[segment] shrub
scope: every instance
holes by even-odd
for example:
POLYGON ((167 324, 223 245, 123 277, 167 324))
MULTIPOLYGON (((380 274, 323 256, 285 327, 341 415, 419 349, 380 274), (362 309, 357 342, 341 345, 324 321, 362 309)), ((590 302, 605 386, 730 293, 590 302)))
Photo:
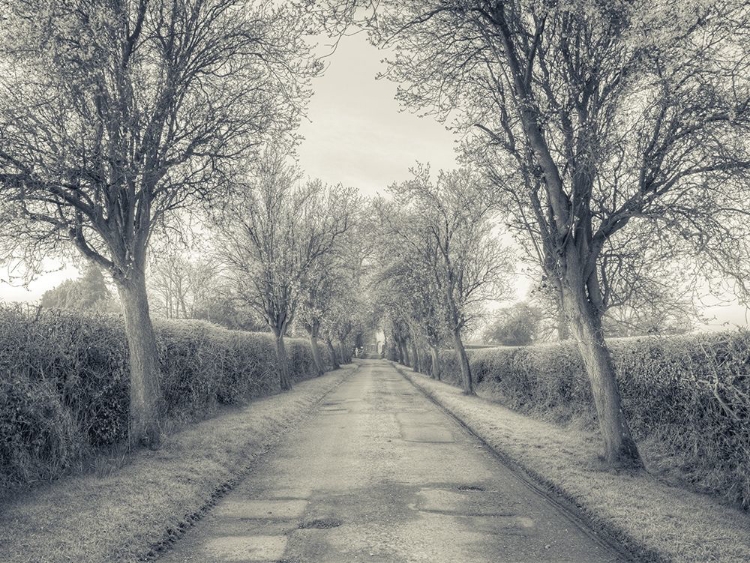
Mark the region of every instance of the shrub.
MULTIPOLYGON (((0 306, 0 491, 58 477, 78 460, 96 450, 121 443, 127 438, 129 391, 128 350, 121 316, 92 316, 52 310, 25 311, 17 307, 0 306)), ((172 321, 156 320, 154 325, 160 359, 163 417, 170 420, 193 421, 206 417, 221 404, 235 404, 279 391, 279 379, 273 338, 268 334, 227 330, 203 321, 172 321)), ((295 382, 312 374, 312 355, 307 340, 287 339, 291 377, 295 382)))
MULTIPOLYGON (((636 440, 655 440, 664 454, 675 457, 701 488, 710 489, 748 508, 750 502, 750 331, 611 340, 610 345, 622 394, 623 406, 636 440)), ((577 421, 591 428, 596 428, 596 416, 589 382, 577 347, 572 342, 521 348, 499 348, 468 351, 478 393, 518 411, 559 422, 577 421)), ((460 370, 452 351, 442 351, 441 356, 442 380, 460 386, 460 370)))

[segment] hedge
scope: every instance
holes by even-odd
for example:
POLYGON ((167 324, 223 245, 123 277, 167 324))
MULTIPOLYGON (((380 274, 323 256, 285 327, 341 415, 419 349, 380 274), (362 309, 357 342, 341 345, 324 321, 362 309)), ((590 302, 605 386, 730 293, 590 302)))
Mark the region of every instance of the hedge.
MULTIPOLYGON (((118 316, 93 316, 43 309, 32 314, 17 307, 0 306, 0 497, 14 489, 57 478, 91 453, 123 443, 127 437, 129 382, 128 354, 122 318, 118 316)), ((172 321, 156 320, 154 324, 160 358, 163 420, 183 422, 203 419, 222 405, 234 404, 280 391, 273 337, 269 334, 227 330, 202 321, 172 321)), ((314 374, 312 354, 307 340, 286 339, 292 381, 296 381, 314 374)))
MULTIPOLYGON (((744 330, 670 337, 649 337, 609 341, 621 390, 624 410, 635 438, 641 442, 654 441, 662 455, 671 456, 685 474, 689 475, 697 487, 723 496, 731 502, 738 502, 746 509, 750 507, 750 350, 750 332, 744 330)), ((517 411, 561 423, 575 421, 589 428, 596 428, 596 417, 589 383, 576 344, 562 343, 516 348, 496 348, 468 351, 477 393, 517 411)), ((441 351, 441 379, 460 387, 460 368, 452 351, 441 351)))

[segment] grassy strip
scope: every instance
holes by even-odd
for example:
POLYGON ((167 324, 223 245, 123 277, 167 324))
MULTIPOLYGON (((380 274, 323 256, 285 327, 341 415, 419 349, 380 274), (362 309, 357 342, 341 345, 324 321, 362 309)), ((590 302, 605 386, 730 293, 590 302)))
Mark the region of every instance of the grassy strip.
POLYGON ((595 433, 561 427, 524 416, 499 405, 478 397, 463 395, 459 389, 401 368, 409 380, 458 418, 500 454, 511 458, 532 476, 580 507, 589 520, 619 539, 628 550, 640 556, 642 560, 663 560, 684 563, 703 563, 713 561, 725 563, 744 563, 750 560, 750 515, 723 505, 709 497, 672 487, 647 474, 617 474, 603 468, 598 455, 599 438, 595 433))
POLYGON ((34 491, 0 508, 0 560, 5 563, 58 562, 94 563, 139 561, 149 557, 151 548, 177 537, 241 476, 255 457, 263 453, 288 430, 301 421, 315 404, 354 370, 353 365, 323 376, 297 384, 293 391, 256 400, 245 407, 229 410, 221 416, 199 423, 168 437, 160 451, 139 451, 120 469, 105 476, 88 475, 66 478, 52 486, 34 491))

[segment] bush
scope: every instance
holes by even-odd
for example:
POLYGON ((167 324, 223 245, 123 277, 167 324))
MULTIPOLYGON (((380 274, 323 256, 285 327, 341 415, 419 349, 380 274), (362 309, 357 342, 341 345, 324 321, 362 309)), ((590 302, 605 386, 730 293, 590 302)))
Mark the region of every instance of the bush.
MULTIPOLYGON (((60 476, 78 460, 96 450, 121 443, 127 438, 129 391, 128 351, 122 319, 118 316, 91 316, 53 310, 25 311, 17 307, 0 307, 0 491, 60 476)), ((160 357, 163 419, 193 421, 206 417, 220 405, 235 404, 280 391, 273 337, 268 334, 227 330, 203 321, 158 321, 154 323, 160 357)), ((297 381, 312 374, 312 356, 308 341, 287 339, 291 379, 297 381)))
MULTIPOLYGON (((623 407, 636 440, 655 440, 663 453, 674 457, 700 488, 712 490, 748 508, 750 504, 750 331, 612 340, 610 345, 622 394, 623 407)), ((560 422, 575 420, 590 428, 596 428, 596 416, 589 382, 577 347, 572 342, 521 348, 499 348, 469 351, 470 362, 478 393, 520 412, 560 422)), ((460 386, 460 370, 452 351, 443 351, 441 355, 442 380, 460 386)))

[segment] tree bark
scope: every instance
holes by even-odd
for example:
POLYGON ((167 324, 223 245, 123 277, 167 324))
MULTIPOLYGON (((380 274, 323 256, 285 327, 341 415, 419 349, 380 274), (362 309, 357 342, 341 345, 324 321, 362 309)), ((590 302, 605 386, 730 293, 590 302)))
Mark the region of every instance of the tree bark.
POLYGON ((129 440, 131 447, 140 445, 155 448, 160 447, 161 435, 159 420, 159 406, 161 399, 161 392, 159 382, 160 371, 158 353, 153 327, 150 319, 144 272, 134 268, 130 277, 126 280, 117 281, 117 286, 123 308, 125 328, 129 351, 130 375, 129 440))
POLYGON ((566 315, 562 309, 558 314, 558 322, 557 327, 558 339, 561 343, 570 339, 570 335, 569 324, 566 318, 566 315))
POLYGON ((320 352, 318 345, 316 331, 310 331, 310 342, 313 358, 316 368, 317 372, 317 376, 322 376, 325 372, 325 371, 320 352))
POLYGON ((430 346, 431 357, 432 361, 432 370, 431 376, 435 379, 440 380, 440 370, 438 350, 437 346, 430 346))
POLYGON ((559 277, 555 276, 555 295, 557 302, 557 324, 558 340, 562 342, 570 339, 570 324, 568 320, 565 308, 565 301, 563 289, 563 284, 559 277))
POLYGON ((412 353, 413 365, 412 367, 415 372, 420 372, 420 365, 418 348, 415 342, 412 340, 412 353))
POLYGON ((292 386, 289 371, 288 360, 285 346, 283 332, 276 330, 275 333, 275 338, 277 358, 281 390, 291 390, 292 386))
POLYGON ((341 360, 341 362, 345 364, 350 363, 350 358, 348 358, 345 352, 344 345, 343 341, 339 340, 339 349, 341 360))
POLYGON ((453 332, 455 352, 461 368, 462 382, 462 387, 465 394, 474 394, 472 376, 468 359, 460 334, 460 329, 455 329, 453 332))
POLYGON ((644 466, 622 410, 620 393, 610 352, 604 339, 601 324, 601 316, 594 311, 585 296, 571 292, 568 304, 571 308, 572 328, 590 381, 600 429, 604 443, 604 458, 611 467, 638 469, 644 466))
POLYGON ((411 367, 411 362, 409 354, 407 345, 405 341, 401 341, 400 345, 402 349, 403 356, 403 365, 409 367, 411 367))
POLYGON ((328 349, 332 364, 334 370, 341 368, 338 361, 337 355, 332 342, 329 338, 326 338, 326 344, 328 349))

